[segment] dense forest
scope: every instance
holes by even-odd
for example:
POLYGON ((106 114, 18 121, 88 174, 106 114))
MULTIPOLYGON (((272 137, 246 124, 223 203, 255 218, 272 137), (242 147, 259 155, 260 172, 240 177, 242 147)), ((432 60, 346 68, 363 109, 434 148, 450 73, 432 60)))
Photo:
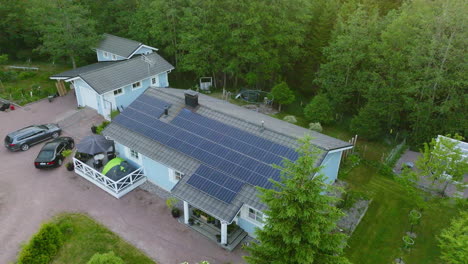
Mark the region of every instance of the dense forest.
POLYGON ((407 136, 412 144, 419 144, 439 134, 458 133, 466 135, 468 131, 467 30, 468 5, 466 0, 287 0, 99 0, 0 0, 0 54, 7 54, 11 60, 65 61, 76 67, 96 60, 91 48, 98 42, 102 33, 108 33, 136 40, 155 47, 176 67, 175 77, 194 80, 201 76, 214 76, 218 87, 233 89, 250 88, 269 90, 276 84, 284 81, 300 98, 318 98, 314 103, 334 112, 332 120, 313 120, 309 121, 336 122, 336 117, 347 121, 350 130, 370 139, 381 138, 396 131, 407 136))

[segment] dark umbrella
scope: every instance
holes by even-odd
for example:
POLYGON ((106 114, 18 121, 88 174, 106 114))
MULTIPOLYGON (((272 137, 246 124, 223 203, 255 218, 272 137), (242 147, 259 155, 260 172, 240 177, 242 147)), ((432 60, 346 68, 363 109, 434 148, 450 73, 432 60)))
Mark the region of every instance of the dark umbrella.
POLYGON ((110 147, 114 144, 112 140, 107 140, 104 136, 100 135, 93 135, 91 136, 87 136, 82 139, 77 145, 77 152, 84 153, 92 155, 94 155, 98 153, 103 153, 107 152, 110 147))

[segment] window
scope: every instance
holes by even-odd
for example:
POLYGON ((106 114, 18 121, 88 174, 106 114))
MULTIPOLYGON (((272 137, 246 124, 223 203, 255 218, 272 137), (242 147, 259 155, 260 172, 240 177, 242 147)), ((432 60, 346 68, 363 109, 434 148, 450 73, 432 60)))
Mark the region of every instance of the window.
POLYGON ((181 180, 184 175, 182 172, 170 169, 169 170, 170 175, 169 175, 172 182, 179 182, 177 181, 181 180))
POLYGON ((258 222, 263 223, 264 218, 264 214, 261 212, 255 209, 249 207, 248 210, 248 217, 258 222))
POLYGON ((116 58, 117 60, 116 55, 113 54, 112 56, 112 60, 116 60, 116 58))
POLYGON ((103 54, 104 58, 108 58, 109 56, 108 52, 103 51, 105 52, 103 54))
POLYGON ((140 157, 138 152, 134 150, 131 149, 129 150, 130 156, 132 159, 139 160, 139 156, 140 157))
POLYGON ((151 79, 151 83, 152 85, 156 85, 156 81, 157 81, 156 77, 152 77, 151 79))
POLYGON ((132 84, 132 88, 135 89, 142 87, 141 86, 141 82, 136 82, 132 84))
POLYGON ((114 91, 114 95, 118 95, 123 94, 123 90, 120 88, 115 90, 114 91))

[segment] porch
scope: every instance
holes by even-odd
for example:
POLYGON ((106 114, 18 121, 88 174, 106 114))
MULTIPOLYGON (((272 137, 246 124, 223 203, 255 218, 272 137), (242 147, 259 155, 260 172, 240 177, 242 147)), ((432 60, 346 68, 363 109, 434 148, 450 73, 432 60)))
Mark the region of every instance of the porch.
MULTIPOLYGON (((103 168, 94 168, 91 160, 83 161, 73 157, 74 171, 76 173, 94 184, 116 198, 120 198, 142 184, 146 181, 146 177, 143 172, 143 168, 138 168, 124 176, 119 178, 111 178, 101 173, 103 168)), ((107 156, 104 162, 104 166, 107 162, 107 156)))
POLYGON ((206 237, 210 240, 218 244, 223 248, 232 251, 245 239, 248 235, 243 229, 234 223, 229 224, 225 221, 219 220, 207 214, 200 210, 196 209, 191 209, 188 203, 184 201, 184 222, 187 226, 196 231, 200 233, 206 237), (196 212, 203 212, 201 214, 196 212))

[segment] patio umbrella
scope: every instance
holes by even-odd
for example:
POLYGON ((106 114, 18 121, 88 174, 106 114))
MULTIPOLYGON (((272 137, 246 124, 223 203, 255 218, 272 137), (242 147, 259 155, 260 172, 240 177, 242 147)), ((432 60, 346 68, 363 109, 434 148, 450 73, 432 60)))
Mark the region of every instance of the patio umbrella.
POLYGON ((92 136, 87 136, 82 139, 77 145, 77 152, 84 153, 92 155, 94 155, 98 153, 106 153, 109 149, 114 144, 112 140, 107 140, 104 136, 100 135, 90 135, 92 136))

